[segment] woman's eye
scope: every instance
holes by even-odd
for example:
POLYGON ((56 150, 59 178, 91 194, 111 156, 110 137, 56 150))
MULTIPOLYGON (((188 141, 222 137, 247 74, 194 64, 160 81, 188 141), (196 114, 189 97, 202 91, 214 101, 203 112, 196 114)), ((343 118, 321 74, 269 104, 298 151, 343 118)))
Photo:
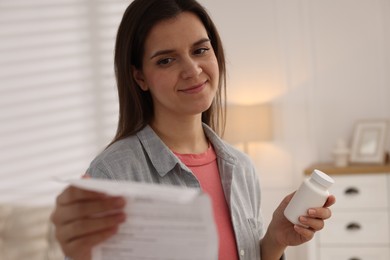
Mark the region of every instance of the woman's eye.
POLYGON ((195 50, 194 54, 196 55, 200 55, 205 53, 210 49, 208 48, 200 48, 196 50, 195 50))
POLYGON ((174 59, 172 58, 165 58, 160 60, 156 63, 159 65, 167 65, 171 63, 174 59))

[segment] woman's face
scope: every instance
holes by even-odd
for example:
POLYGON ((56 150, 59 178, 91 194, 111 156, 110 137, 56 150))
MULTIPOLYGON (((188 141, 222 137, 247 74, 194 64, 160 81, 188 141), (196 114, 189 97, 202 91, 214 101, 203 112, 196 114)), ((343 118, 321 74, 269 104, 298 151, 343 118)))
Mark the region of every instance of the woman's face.
POLYGON ((219 72, 217 60, 206 30, 199 18, 193 14, 188 12, 183 12, 173 19, 165 20, 155 25, 150 32, 146 39, 142 70, 134 70, 133 75, 140 87, 145 91, 150 91, 154 104, 154 113, 156 117, 163 116, 178 116, 199 115, 210 107, 218 88, 219 72))

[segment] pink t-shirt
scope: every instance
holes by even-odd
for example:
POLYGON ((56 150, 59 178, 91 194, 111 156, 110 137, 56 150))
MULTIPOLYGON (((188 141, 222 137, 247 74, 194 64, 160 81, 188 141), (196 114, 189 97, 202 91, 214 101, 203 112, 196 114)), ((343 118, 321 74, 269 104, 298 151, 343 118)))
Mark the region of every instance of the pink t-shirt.
POLYGON ((234 232, 232 225, 230 213, 224 194, 219 173, 215 152, 211 145, 205 153, 199 154, 181 154, 175 153, 182 162, 189 168, 190 168, 199 181, 202 189, 205 192, 209 195, 212 201, 215 222, 217 226, 219 241, 219 260, 238 260, 237 247, 234 232))

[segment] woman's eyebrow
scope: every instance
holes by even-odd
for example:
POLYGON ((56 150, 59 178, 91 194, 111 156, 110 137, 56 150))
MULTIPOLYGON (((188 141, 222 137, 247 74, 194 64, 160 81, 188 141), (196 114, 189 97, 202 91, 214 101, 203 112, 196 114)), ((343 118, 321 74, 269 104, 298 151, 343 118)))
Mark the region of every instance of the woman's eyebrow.
MULTIPOLYGON (((164 50, 161 50, 157 51, 151 55, 150 59, 152 59, 158 56, 163 55, 169 54, 174 52, 176 50, 172 49, 168 49, 164 50)), ((206 42, 210 42, 210 39, 208 38, 203 38, 199 40, 192 44, 192 46, 195 46, 200 45, 206 42)))
POLYGON ((193 46, 200 45, 206 42, 210 42, 210 39, 208 38, 203 38, 199 40, 193 44, 193 46))
POLYGON ((152 59, 158 56, 172 53, 175 51, 172 49, 168 49, 166 50, 161 50, 157 51, 153 54, 151 54, 153 55, 149 58, 152 59))

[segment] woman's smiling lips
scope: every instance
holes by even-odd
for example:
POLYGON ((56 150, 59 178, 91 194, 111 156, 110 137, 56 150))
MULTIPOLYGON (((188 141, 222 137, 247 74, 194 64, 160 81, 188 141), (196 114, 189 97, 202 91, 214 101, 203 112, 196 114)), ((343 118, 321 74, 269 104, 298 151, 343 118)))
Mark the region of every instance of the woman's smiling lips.
POLYGON ((188 94, 194 94, 198 93, 202 91, 206 85, 207 81, 204 82, 190 87, 187 87, 189 88, 178 90, 181 92, 188 94))

